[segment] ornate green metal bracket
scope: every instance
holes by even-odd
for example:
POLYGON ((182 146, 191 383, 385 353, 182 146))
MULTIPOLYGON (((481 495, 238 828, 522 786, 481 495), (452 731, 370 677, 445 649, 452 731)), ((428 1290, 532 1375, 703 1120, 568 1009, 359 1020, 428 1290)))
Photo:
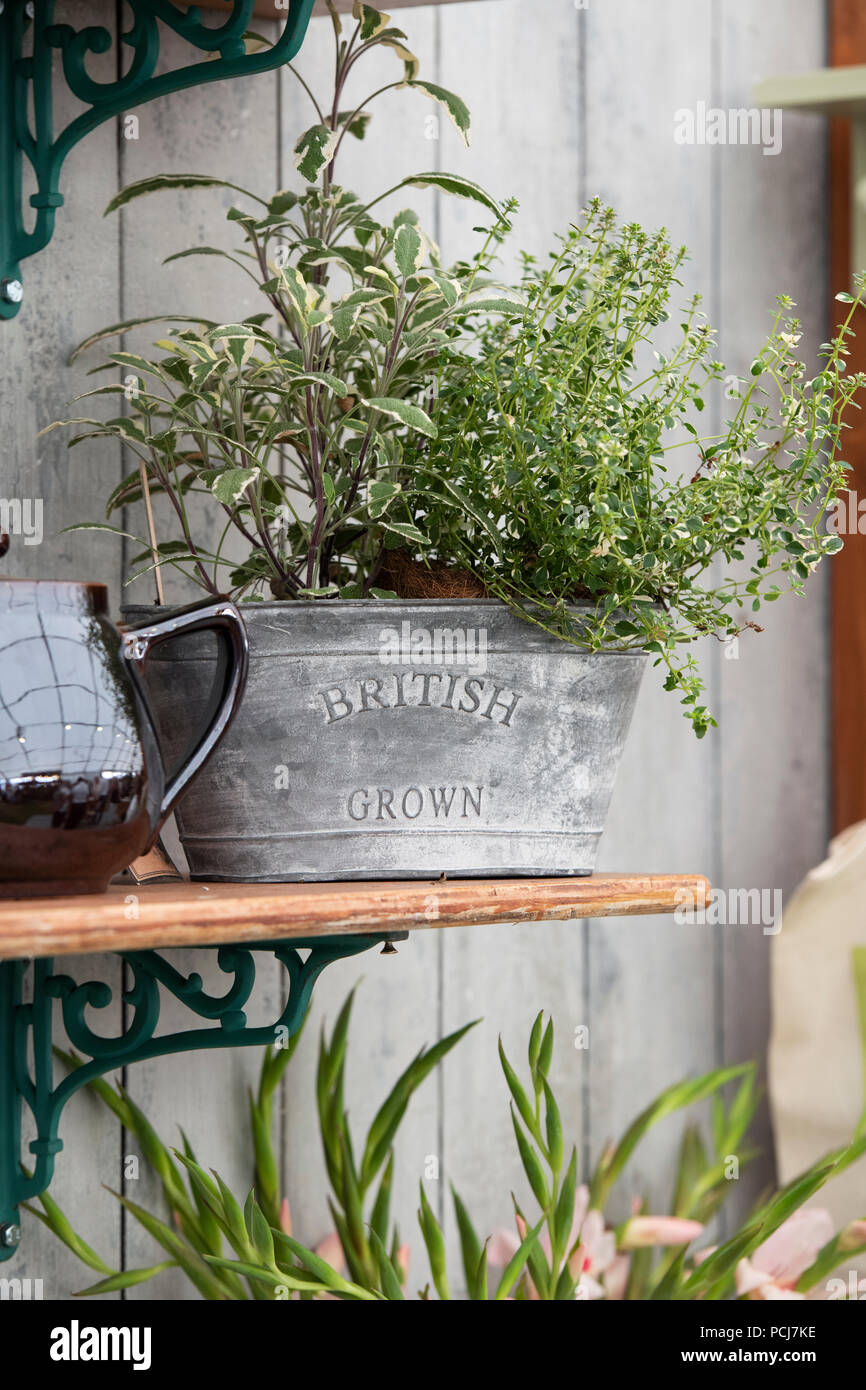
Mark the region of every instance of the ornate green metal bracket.
POLYGON ((331 937, 196 949, 217 951, 218 968, 233 979, 224 995, 209 994, 197 972, 185 975, 155 950, 120 953, 131 969, 133 981, 122 997, 132 1014, 121 1035, 107 1037, 91 1029, 85 1010, 104 1010, 112 1001, 112 989, 102 981, 77 982, 68 975, 55 972, 53 959, 0 962, 0 1261, 10 1258, 19 1244, 18 1206, 45 1191, 52 1181, 55 1157, 63 1145, 58 1133, 61 1114, 68 1099, 92 1079, 135 1062, 186 1051, 249 1045, 265 1047, 292 1035, 302 1024, 316 980, 329 963, 407 936, 406 932, 377 935, 331 937), (256 972, 254 952, 269 952, 286 968, 288 997, 279 1018, 269 1026, 249 1027, 244 1009, 252 991, 256 972), (157 1036, 162 990, 167 991, 210 1025, 157 1036), (54 1001, 59 1001, 65 1032, 71 1046, 83 1059, 82 1065, 54 1084, 54 1001), (29 1177, 21 1159, 22 1106, 29 1109, 37 1137, 28 1145, 36 1163, 29 1177), (33 970, 30 997, 25 1003, 24 983, 28 970, 33 970))
POLYGON ((315 0, 289 0, 285 26, 273 46, 247 54, 245 40, 255 0, 233 0, 232 12, 217 24, 204 22, 199 8, 167 0, 126 0, 134 16, 131 28, 121 35, 121 43, 132 51, 121 75, 109 82, 95 80, 86 69, 89 56, 111 51, 113 36, 105 27, 54 23, 55 0, 0 0, 0 318, 11 318, 18 312, 23 295, 20 262, 46 247, 53 233, 56 209, 64 203, 58 186, 63 162, 74 145, 98 125, 144 102, 194 85, 271 70, 291 60, 301 47, 315 0), (53 125, 53 59, 59 51, 66 85, 86 108, 55 136, 53 125), (203 54, 200 60, 170 72, 156 74, 163 26, 182 37, 203 54), (35 211, 32 227, 25 226, 22 179, 25 158, 31 167, 38 190, 28 200, 35 211))

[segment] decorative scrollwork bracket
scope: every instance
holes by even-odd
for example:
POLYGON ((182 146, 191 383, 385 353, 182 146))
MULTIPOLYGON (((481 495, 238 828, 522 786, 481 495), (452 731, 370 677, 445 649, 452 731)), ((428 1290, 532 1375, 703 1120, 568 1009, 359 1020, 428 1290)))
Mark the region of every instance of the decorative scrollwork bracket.
POLYGON ((46 247, 53 234, 56 211, 64 202, 58 186, 64 159, 77 142, 103 122, 154 98, 199 84, 271 70, 291 60, 301 47, 315 0, 289 0, 284 28, 272 46, 248 53, 245 39, 255 0, 232 0, 232 10, 217 23, 204 22, 199 8, 170 0, 126 0, 134 18, 131 27, 120 36, 120 51, 131 49, 131 57, 113 81, 96 80, 87 69, 89 57, 111 51, 115 39, 106 27, 54 23, 55 0, 0 0, 0 318, 11 318, 18 312, 23 296, 20 262, 46 247), (64 82, 85 109, 55 135, 53 116, 53 58, 59 51, 64 82), (163 31, 171 30, 201 52, 201 59, 169 72, 157 72, 163 31), (31 226, 26 226, 22 180, 25 159, 37 186, 29 201, 35 213, 31 226))
POLYGON ((63 1145, 58 1133, 61 1115, 68 1099, 95 1077, 135 1062, 187 1051, 250 1045, 278 1045, 297 1031, 304 1019, 316 980, 329 963, 404 937, 406 932, 375 935, 331 937, 195 949, 215 952, 219 969, 232 979, 224 994, 209 994, 199 973, 184 974, 154 949, 119 953, 131 971, 131 984, 123 991, 124 1025, 120 1035, 108 1036, 93 1030, 86 1011, 107 1009, 113 998, 111 987, 100 981, 77 982, 70 976, 55 970, 53 959, 0 962, 0 1261, 10 1258, 19 1243, 18 1206, 45 1191, 52 1182, 55 1158, 63 1145), (285 1007, 272 1025, 251 1026, 244 1011, 256 980, 255 953, 270 952, 285 968, 288 986, 285 1007), (162 992, 170 993, 206 1025, 158 1035, 162 992), (58 1001, 66 1035, 81 1064, 55 1082, 53 1057, 55 1006, 58 1001), (36 1137, 27 1146, 35 1161, 30 1174, 22 1156, 22 1108, 29 1110, 36 1137), (29 996, 25 998, 26 972, 32 971, 29 996))

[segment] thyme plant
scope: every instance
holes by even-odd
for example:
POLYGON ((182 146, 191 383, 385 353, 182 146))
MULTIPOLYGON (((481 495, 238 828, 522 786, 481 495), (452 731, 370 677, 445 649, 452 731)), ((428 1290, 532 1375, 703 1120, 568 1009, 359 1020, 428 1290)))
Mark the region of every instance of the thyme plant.
POLYGON ((432 507, 419 499, 415 519, 435 555, 472 569, 494 594, 542 625, 583 646, 640 645, 666 667, 666 687, 678 690, 699 737, 713 721, 701 698, 703 686, 689 646, 702 635, 726 639, 755 624, 750 614, 788 589, 799 593, 822 557, 842 547, 824 524, 848 468, 839 455, 844 415, 865 380, 844 370, 855 297, 838 295, 851 308, 833 340, 819 347, 820 368, 811 375, 795 353, 802 332, 790 299, 782 297, 745 380, 730 376, 716 357, 713 333, 694 296, 672 334, 666 325, 686 251, 673 249, 666 233, 620 223, 597 199, 563 237, 546 266, 524 256, 521 289, 527 307, 495 325, 481 325, 472 351, 449 343, 439 353, 433 439, 411 440, 404 464, 439 482, 441 502, 432 507), (704 424, 710 389, 724 381, 728 416, 716 430, 704 424), (471 505, 456 513, 449 503, 455 483, 471 505), (570 607, 577 600, 589 606, 577 620, 570 607))

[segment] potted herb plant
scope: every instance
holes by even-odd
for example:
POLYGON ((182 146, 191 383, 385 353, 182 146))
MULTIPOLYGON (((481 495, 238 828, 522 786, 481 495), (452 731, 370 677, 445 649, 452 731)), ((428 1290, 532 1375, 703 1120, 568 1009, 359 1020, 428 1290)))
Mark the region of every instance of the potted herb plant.
MULTIPOLYGON (((267 880, 590 872, 648 652, 664 664, 700 735, 710 723, 689 645, 707 632, 725 638, 753 621, 742 612, 802 583, 821 557, 839 546, 820 521, 845 477, 838 451, 843 412, 862 381, 843 375, 850 314, 811 379, 793 355, 799 329, 784 302, 745 382, 735 385, 729 421, 710 438, 698 435, 704 392, 724 374, 696 300, 657 360, 644 360, 666 321, 683 253, 594 204, 543 270, 526 258, 522 286, 508 291, 491 277, 510 212, 461 176, 422 172, 366 203, 335 182, 335 164, 349 138, 365 136, 370 102, 344 107, 345 79, 368 52, 388 45, 404 66, 398 85, 438 100, 467 139, 470 116, 459 98, 419 78, 417 61, 386 16, 357 2, 350 32, 332 12, 337 54, 334 91, 295 147, 306 190, 262 200, 248 193, 228 214, 243 239, 234 261, 260 285, 266 311, 236 324, 178 320, 156 357, 111 352, 128 379, 88 394, 132 393, 126 413, 110 421, 78 420, 75 443, 106 432, 123 440, 138 463, 108 500, 108 518, 134 503, 166 497, 174 533, 141 536, 134 577, 176 566, 207 590, 240 599, 252 653, 242 715, 177 815, 195 877, 267 880), (428 185, 478 202, 490 223, 475 256, 446 269, 411 209, 379 222, 376 210, 388 193, 428 185), (756 546, 750 574, 706 579, 717 559, 736 565, 756 546), (688 443, 695 456, 692 476, 669 472, 668 451, 688 443), (220 515, 223 539, 206 545, 201 506, 220 515)), ((178 749, 186 744, 211 656, 187 647, 181 659, 164 646, 152 669, 154 700, 178 749)), ((220 183, 193 174, 145 180, 117 196, 114 208, 157 190, 220 183)), ((126 323, 92 336, 81 351, 131 326, 126 323)))

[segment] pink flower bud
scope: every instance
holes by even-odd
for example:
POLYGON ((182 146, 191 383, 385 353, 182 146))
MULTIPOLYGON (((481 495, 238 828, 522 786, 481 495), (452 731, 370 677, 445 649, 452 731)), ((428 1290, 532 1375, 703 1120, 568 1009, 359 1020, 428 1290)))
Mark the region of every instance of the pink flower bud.
POLYGON ((703 1224, 692 1220, 668 1216, 634 1216, 626 1224, 619 1237, 618 1246, 620 1250, 657 1246, 687 1245, 703 1232, 703 1224))
POLYGON ((281 1204, 279 1222, 281 1230, 288 1236, 292 1236, 292 1225, 290 1207, 288 1198, 284 1197, 281 1204))

